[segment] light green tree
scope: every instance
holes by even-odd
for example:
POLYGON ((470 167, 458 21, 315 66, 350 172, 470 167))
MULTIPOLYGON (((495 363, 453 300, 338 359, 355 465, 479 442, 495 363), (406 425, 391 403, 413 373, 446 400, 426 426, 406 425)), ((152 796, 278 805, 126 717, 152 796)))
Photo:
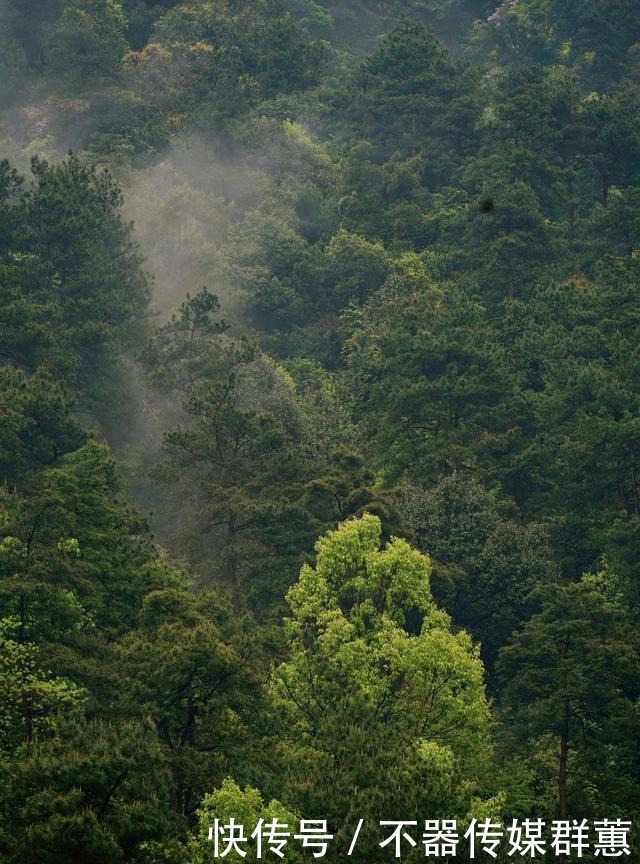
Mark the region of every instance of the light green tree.
MULTIPOLYGON (((273 838, 279 833, 286 842, 280 850, 284 856, 282 860, 296 864, 301 864, 305 859, 292 836, 297 833, 300 819, 275 799, 266 804, 259 790, 248 786, 243 789, 232 779, 227 778, 218 789, 205 796, 197 813, 198 825, 197 839, 193 846, 191 861, 195 864, 207 864, 216 860, 214 856, 214 843, 210 836, 210 829, 220 828, 224 830, 232 818, 236 825, 241 825, 247 842, 239 842, 237 848, 247 853, 244 857, 233 847, 224 857, 231 862, 252 862, 271 856, 270 847, 266 839, 270 832, 269 826, 273 826, 273 838), (263 835, 258 846, 258 836, 251 837, 256 828, 263 835)), ((224 852, 227 844, 219 829, 219 851, 224 852)))
POLYGON ((41 733, 48 731, 55 723, 56 716, 81 704, 84 698, 82 689, 67 679, 50 674, 39 668, 37 647, 31 643, 18 641, 20 623, 17 619, 5 618, 0 620, 0 755, 10 755, 24 742, 30 742, 41 733))
POLYGON ((378 848, 379 820, 456 816, 464 820, 479 805, 480 777, 486 774, 489 757, 488 710, 483 683, 483 668, 477 652, 466 632, 452 632, 450 618, 434 606, 429 587, 430 561, 403 540, 394 538, 381 550, 381 524, 378 518, 368 514, 347 522, 318 541, 316 566, 303 565, 299 579, 287 595, 293 616, 286 622, 290 657, 273 672, 270 687, 274 709, 281 724, 279 749, 284 764, 282 800, 308 818, 325 819, 333 836, 332 853, 345 853, 359 819, 366 819, 353 856, 358 861, 370 860, 378 848))

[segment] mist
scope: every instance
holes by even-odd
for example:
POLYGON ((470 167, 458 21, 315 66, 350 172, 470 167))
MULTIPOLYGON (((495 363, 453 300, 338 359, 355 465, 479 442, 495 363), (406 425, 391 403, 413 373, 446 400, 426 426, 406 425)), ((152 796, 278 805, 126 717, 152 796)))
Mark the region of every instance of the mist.
POLYGON ((264 175, 254 168, 238 162, 228 155, 221 144, 199 135, 177 139, 160 161, 150 167, 131 172, 124 178, 124 216, 134 222, 135 237, 145 256, 147 268, 153 277, 153 295, 150 312, 159 320, 165 320, 187 296, 206 286, 218 296, 225 315, 233 315, 238 310, 238 298, 233 296, 223 278, 220 257, 230 226, 241 220, 248 210, 258 205, 264 175))

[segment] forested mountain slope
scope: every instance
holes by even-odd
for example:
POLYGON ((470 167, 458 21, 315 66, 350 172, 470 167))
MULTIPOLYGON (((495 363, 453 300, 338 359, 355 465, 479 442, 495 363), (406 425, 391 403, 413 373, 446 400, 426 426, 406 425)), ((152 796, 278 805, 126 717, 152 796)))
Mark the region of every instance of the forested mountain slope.
MULTIPOLYGON (((636 819, 640 809, 640 18, 632 1, 443 0, 316 2, 312 0, 0 0, 0 189, 0 859, 8 864, 200 864, 213 859, 206 837, 212 818, 327 819, 335 840, 328 858, 342 861, 359 818, 367 820, 355 861, 383 860, 373 827, 379 819, 525 819, 636 819)), ((312 851, 289 848, 288 861, 312 860, 312 851)), ((420 845, 402 857, 424 858, 420 845)))

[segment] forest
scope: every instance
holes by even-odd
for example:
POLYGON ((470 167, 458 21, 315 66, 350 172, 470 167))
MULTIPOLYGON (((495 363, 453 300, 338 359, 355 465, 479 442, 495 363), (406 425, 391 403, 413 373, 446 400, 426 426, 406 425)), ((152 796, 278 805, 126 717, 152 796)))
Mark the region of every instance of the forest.
POLYGON ((395 861, 379 827, 385 820, 413 822, 414 845, 401 840, 406 861, 640 861, 640 414, 640 6, 632 0, 260 0, 0 0, 0 863, 5 864, 209 864, 217 859, 218 825, 244 824, 248 842, 223 850, 227 861, 395 861), (628 826, 627 845, 599 837, 536 855, 522 847, 474 852, 464 835, 472 824, 506 825, 563 822, 574 837, 585 822, 628 826), (457 820, 460 847, 431 849, 422 840, 425 820, 457 820), (331 841, 326 850, 292 839, 302 820, 323 820, 331 841), (274 852, 274 831, 290 827, 291 841, 274 852))

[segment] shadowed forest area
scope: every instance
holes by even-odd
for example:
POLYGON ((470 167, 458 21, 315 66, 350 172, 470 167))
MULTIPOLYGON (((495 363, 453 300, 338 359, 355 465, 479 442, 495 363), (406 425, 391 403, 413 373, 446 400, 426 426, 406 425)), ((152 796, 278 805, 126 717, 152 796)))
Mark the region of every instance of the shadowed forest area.
MULTIPOLYGON (((375 830, 381 820, 456 819, 462 834, 472 819, 614 820, 632 821, 630 863, 639 855, 640 770, 640 8, 630 0, 447 0, 0 0, 0 860, 5 864, 206 864, 215 860, 207 834, 214 821, 325 819, 333 839, 325 860, 346 861, 356 822, 364 818, 354 864, 394 860, 375 830)), ((314 860, 313 849, 288 844, 283 859, 296 864, 314 860)), ((602 861, 593 843, 587 851, 546 859, 602 861)), ((420 843, 402 850, 408 862, 426 858, 420 843)), ((500 850, 497 861, 532 860, 500 850)), ((251 840, 245 862, 261 857, 251 840)))

